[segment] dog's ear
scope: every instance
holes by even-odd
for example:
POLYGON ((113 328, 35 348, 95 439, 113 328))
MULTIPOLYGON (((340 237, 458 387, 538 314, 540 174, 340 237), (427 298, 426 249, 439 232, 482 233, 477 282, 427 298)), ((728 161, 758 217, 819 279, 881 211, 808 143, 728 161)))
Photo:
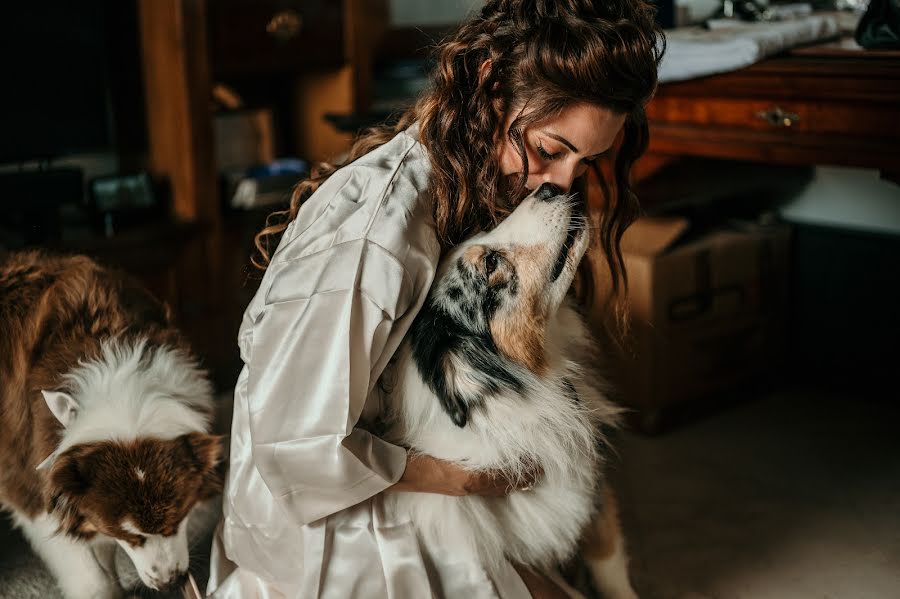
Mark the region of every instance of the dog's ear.
POLYGON ((428 302, 422 309, 411 327, 411 344, 412 356, 420 375, 425 383, 438 398, 443 409, 457 426, 465 427, 468 421, 469 405, 455 384, 455 376, 453 354, 465 334, 447 313, 432 302, 428 302))
POLYGON ((88 444, 73 447, 62 453, 57 459, 50 472, 50 481, 57 494, 64 494, 77 497, 84 496, 90 487, 94 465, 92 457, 96 448, 88 444))
POLYGON ((227 444, 227 436, 213 435, 197 432, 192 432, 179 437, 179 441, 188 454, 197 471, 202 477, 201 489, 202 499, 210 498, 222 491, 224 484, 225 471, 227 466, 226 452, 227 444))
POLYGON ((430 363, 417 361, 419 372, 424 381, 437 397, 443 409, 455 424, 459 427, 465 427, 468 421, 469 411, 469 403, 459 390, 456 379, 457 375, 451 353, 447 352, 430 363))
POLYGON ((73 536, 82 536, 84 519, 80 512, 81 503, 91 487, 94 469, 93 455, 96 448, 89 445, 78 445, 62 453, 53 464, 49 474, 47 488, 47 511, 55 514, 61 523, 60 530, 73 536))
POLYGON ((469 409, 467 403, 455 393, 452 393, 444 396, 439 396, 444 409, 456 425, 461 428, 465 427, 468 421, 468 415, 469 409))
MULTIPOLYGON (((458 359, 454 357, 454 353, 449 352, 440 360, 439 372, 435 373, 433 389, 438 397, 444 410, 458 427, 465 427, 468 422, 470 405, 476 399, 466 397, 460 388, 460 381, 461 373, 457 372, 458 359)), ((469 385, 469 392, 473 392, 473 386, 469 385)))
POLYGON ((64 428, 68 428, 77 416, 79 409, 79 405, 75 399, 70 395, 62 391, 42 390, 41 392, 49 409, 64 428))

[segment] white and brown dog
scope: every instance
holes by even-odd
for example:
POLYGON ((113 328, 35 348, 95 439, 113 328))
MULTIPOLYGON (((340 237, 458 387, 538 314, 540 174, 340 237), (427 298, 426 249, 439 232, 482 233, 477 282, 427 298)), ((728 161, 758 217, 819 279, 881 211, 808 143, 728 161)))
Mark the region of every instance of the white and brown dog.
POLYGON ((489 570, 504 560, 549 573, 581 551, 604 597, 627 599, 635 597, 627 573, 627 560, 613 497, 604 479, 605 427, 616 425, 620 410, 606 399, 603 381, 596 372, 599 357, 587 327, 566 296, 589 241, 584 217, 577 204, 550 185, 543 185, 494 230, 474 237, 448 254, 439 267, 435 283, 382 385, 391 411, 386 438, 420 452, 476 470, 499 470, 515 481, 536 468, 544 474, 532 489, 515 491, 502 498, 411 493, 388 494, 391 509, 408 514, 427 544, 480 560, 489 570))
POLYGON ((187 521, 195 506, 221 492, 223 439, 208 434, 213 413, 212 387, 173 326, 168 310, 137 285, 83 257, 49 257, 36 253, 10 254, 0 266, 0 501, 56 578, 67 599, 110 598, 123 594, 113 566, 116 547, 122 547, 131 559, 144 585, 159 590, 182 588, 188 571, 187 521))

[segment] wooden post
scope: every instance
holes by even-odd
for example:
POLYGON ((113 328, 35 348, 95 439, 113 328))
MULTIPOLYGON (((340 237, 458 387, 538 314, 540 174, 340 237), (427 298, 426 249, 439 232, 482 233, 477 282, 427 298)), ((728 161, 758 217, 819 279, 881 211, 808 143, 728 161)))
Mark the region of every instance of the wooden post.
POLYGON ((390 12, 387 0, 344 0, 345 20, 345 51, 347 60, 353 69, 353 84, 354 88, 353 111, 360 113, 370 110, 373 97, 373 75, 375 50, 379 45, 388 28, 390 19, 390 12))
POLYGON ((223 327, 216 325, 221 313, 219 295, 222 267, 219 259, 222 233, 213 140, 210 63, 207 54, 206 0, 139 0, 139 19, 149 141, 148 164, 152 173, 166 177, 171 184, 174 219, 200 224, 198 239, 189 245, 178 268, 179 306, 175 306, 182 327, 208 366, 215 369, 235 341, 224 337, 223 327))
POLYGON ((217 221, 216 183, 210 103, 211 93, 210 71, 206 48, 205 0, 139 0, 139 16, 142 46, 149 145, 149 164, 152 171, 168 176, 172 185, 174 214, 180 220, 217 221))

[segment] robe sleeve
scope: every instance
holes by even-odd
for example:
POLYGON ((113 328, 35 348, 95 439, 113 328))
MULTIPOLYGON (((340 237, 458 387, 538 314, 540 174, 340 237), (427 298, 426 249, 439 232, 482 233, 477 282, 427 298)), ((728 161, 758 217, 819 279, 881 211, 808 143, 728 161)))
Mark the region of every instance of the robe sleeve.
POLYGON ((402 264, 378 245, 360 238, 278 267, 277 280, 253 326, 247 388, 252 461, 277 502, 296 524, 307 524, 365 500, 397 482, 406 467, 406 450, 383 440, 357 426, 368 394, 395 347, 387 347, 392 329, 408 308, 412 296, 409 278, 402 264))

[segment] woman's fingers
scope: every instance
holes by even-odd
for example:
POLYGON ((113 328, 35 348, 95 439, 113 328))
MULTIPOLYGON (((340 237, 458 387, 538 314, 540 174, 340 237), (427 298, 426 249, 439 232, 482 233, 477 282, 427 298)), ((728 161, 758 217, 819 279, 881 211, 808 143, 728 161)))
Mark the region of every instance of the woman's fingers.
POLYGON ((538 464, 532 463, 526 470, 522 480, 520 483, 520 490, 529 490, 539 482, 543 478, 544 472, 542 467, 538 464))
POLYGON ((510 484, 508 480, 498 471, 470 471, 468 474, 468 479, 466 487, 466 494, 470 495, 491 496, 502 496, 507 494, 510 484))
POLYGON ((493 470, 471 472, 467 494, 487 496, 503 496, 515 491, 529 491, 539 482, 543 475, 543 470, 537 466, 526 471, 522 476, 512 479, 501 471, 493 470))

